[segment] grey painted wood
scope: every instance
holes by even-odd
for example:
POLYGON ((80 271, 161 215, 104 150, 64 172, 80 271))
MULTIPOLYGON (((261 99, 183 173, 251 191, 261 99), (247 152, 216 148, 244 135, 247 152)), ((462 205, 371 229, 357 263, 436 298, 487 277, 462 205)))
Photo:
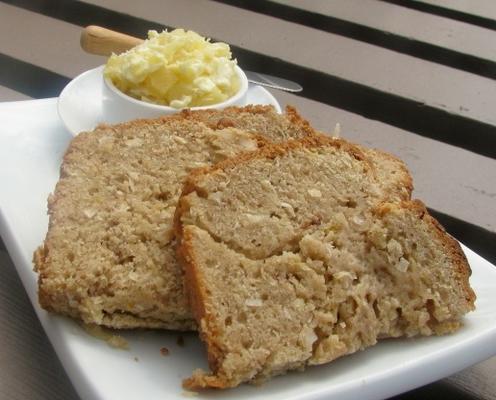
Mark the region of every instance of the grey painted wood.
POLYGON ((31 97, 13 90, 4 86, 0 86, 0 102, 3 101, 16 101, 27 100, 31 99, 31 97))
POLYGON ((374 0, 336 0, 323 2, 292 0, 271 0, 274 2, 288 5, 325 15, 331 16, 402 36, 422 41, 449 49, 491 60, 496 61, 496 31, 483 28, 410 9, 374 0))
POLYGON ((36 316, 15 269, 6 251, 0 249, 0 322, 2 327, 0 331, 0 399, 17 400, 75 400, 79 399, 57 357, 36 316))
POLYGON ((73 77, 87 70, 102 64, 104 61, 102 57, 90 55, 83 52, 79 47, 80 27, 67 23, 0 2, 0 37, 10 38, 1 42, 0 49, 2 53, 69 77, 73 77))
POLYGON ((496 356, 490 359, 471 367, 444 380, 448 384, 463 391, 477 399, 492 400, 496 400, 496 381, 494 378, 496 375, 496 356))
POLYGON ((449 9, 463 12, 469 14, 475 15, 496 20, 496 11, 495 7, 494 0, 414 0, 420 3, 425 3, 443 7, 449 9))

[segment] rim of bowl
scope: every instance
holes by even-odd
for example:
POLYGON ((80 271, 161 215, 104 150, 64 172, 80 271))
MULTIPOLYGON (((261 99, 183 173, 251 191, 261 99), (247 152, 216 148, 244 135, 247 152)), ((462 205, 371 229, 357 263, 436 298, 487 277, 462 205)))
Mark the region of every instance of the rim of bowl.
POLYGON ((233 104, 243 97, 246 93, 248 89, 248 80, 243 70, 236 64, 235 70, 240 80, 240 87, 237 93, 222 102, 205 106, 201 106, 178 108, 152 103, 140 100, 126 94, 117 88, 110 79, 104 76, 103 77, 104 82, 111 92, 123 99, 142 107, 150 108, 167 112, 178 112, 184 109, 199 110, 219 108, 223 108, 233 104))

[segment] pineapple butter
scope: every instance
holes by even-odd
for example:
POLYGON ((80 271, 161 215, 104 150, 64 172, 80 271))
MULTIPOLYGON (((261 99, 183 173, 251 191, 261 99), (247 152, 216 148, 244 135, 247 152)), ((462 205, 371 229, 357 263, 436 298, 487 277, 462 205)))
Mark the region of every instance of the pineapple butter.
POLYGON ((240 87, 240 82, 236 70, 236 62, 232 57, 229 45, 220 42, 214 43, 194 32, 181 29, 176 29, 170 32, 165 31, 161 33, 152 30, 148 32, 148 39, 141 44, 119 55, 114 54, 109 58, 104 70, 104 76, 111 81, 119 90, 136 99, 156 104, 168 106, 179 109, 183 108, 213 105, 225 101, 237 93, 240 87))

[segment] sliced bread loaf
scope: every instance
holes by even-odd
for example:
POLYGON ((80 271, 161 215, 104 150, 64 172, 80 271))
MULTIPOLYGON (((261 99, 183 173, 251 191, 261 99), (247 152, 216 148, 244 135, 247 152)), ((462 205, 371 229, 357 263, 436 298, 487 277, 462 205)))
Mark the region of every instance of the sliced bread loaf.
POLYGON ((175 240, 172 228, 172 219, 185 175, 193 169, 214 163, 243 151, 253 150, 264 143, 309 135, 312 131, 308 124, 292 109, 286 114, 278 114, 269 105, 243 108, 232 107, 224 111, 183 112, 174 116, 153 120, 141 120, 113 126, 101 126, 91 132, 82 133, 73 140, 65 155, 61 169, 61 176, 54 193, 49 199, 49 229, 44 243, 34 254, 35 267, 39 274, 39 301, 44 309, 82 319, 86 323, 101 324, 116 328, 146 327, 151 328, 192 329, 195 325, 184 294, 182 269, 177 264, 174 249, 175 240))
MULTIPOLYGON (((369 153, 342 140, 316 136, 279 145, 269 146, 252 154, 244 155, 192 173, 187 180, 176 211, 176 229, 180 242, 178 254, 186 273, 186 283, 202 339, 206 342, 211 373, 198 371, 183 383, 187 388, 232 387, 247 381, 259 381, 290 370, 327 362, 372 345, 380 338, 440 334, 456 331, 463 315, 474 308, 475 296, 468 282, 470 268, 459 246, 427 212, 422 203, 401 198, 410 190, 401 186, 401 181, 408 185, 409 179, 398 179, 392 186, 398 191, 384 190, 381 173, 369 153)), ((389 160, 382 152, 378 155, 383 160, 389 160)))

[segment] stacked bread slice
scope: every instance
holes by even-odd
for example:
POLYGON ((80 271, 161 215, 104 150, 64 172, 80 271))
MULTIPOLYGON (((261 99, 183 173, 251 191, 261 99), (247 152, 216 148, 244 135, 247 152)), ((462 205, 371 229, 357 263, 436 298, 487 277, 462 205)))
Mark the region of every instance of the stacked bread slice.
POLYGON ((59 182, 49 201, 50 222, 47 237, 33 258, 39 274, 39 299, 43 308, 91 323, 121 328, 199 329, 201 338, 206 342, 211 373, 197 372, 183 384, 188 388, 228 388, 244 382, 257 382, 293 369, 326 362, 375 344, 379 338, 450 333, 460 327, 462 315, 473 309, 475 296, 468 283, 470 269, 458 243, 430 216, 421 201, 411 201, 412 181, 405 165, 392 155, 319 134, 290 107, 280 115, 270 106, 251 106, 214 111, 186 111, 156 120, 140 120, 113 126, 102 125, 93 131, 80 134, 72 142, 64 158, 59 182))
POLYGON ((207 345, 211 374, 198 371, 184 383, 187 388, 227 388, 248 381, 261 381, 286 371, 324 363, 375 344, 379 338, 440 334, 456 331, 463 315, 473 309, 475 296, 468 283, 470 269, 460 247, 429 214, 421 202, 409 200, 408 178, 401 169, 394 174, 377 168, 399 162, 380 153, 369 153, 343 140, 318 135, 265 148, 192 173, 188 178, 176 212, 176 227, 180 245, 179 254, 185 269, 191 304, 203 339, 207 345))
POLYGON ((249 106, 242 108, 229 108, 223 111, 185 111, 176 115, 153 120, 139 120, 117 125, 103 125, 91 132, 83 132, 73 139, 65 155, 61 169, 61 176, 54 193, 49 199, 49 228, 45 242, 35 253, 34 262, 39 274, 39 300, 41 305, 48 310, 80 319, 86 323, 106 325, 115 328, 146 328, 195 329, 195 324, 184 294, 183 273, 175 258, 175 239, 172 227, 173 217, 184 179, 191 170, 217 162, 241 152, 252 150, 269 143, 307 136, 312 132, 308 124, 290 107, 285 114, 279 114, 270 106, 249 106))

